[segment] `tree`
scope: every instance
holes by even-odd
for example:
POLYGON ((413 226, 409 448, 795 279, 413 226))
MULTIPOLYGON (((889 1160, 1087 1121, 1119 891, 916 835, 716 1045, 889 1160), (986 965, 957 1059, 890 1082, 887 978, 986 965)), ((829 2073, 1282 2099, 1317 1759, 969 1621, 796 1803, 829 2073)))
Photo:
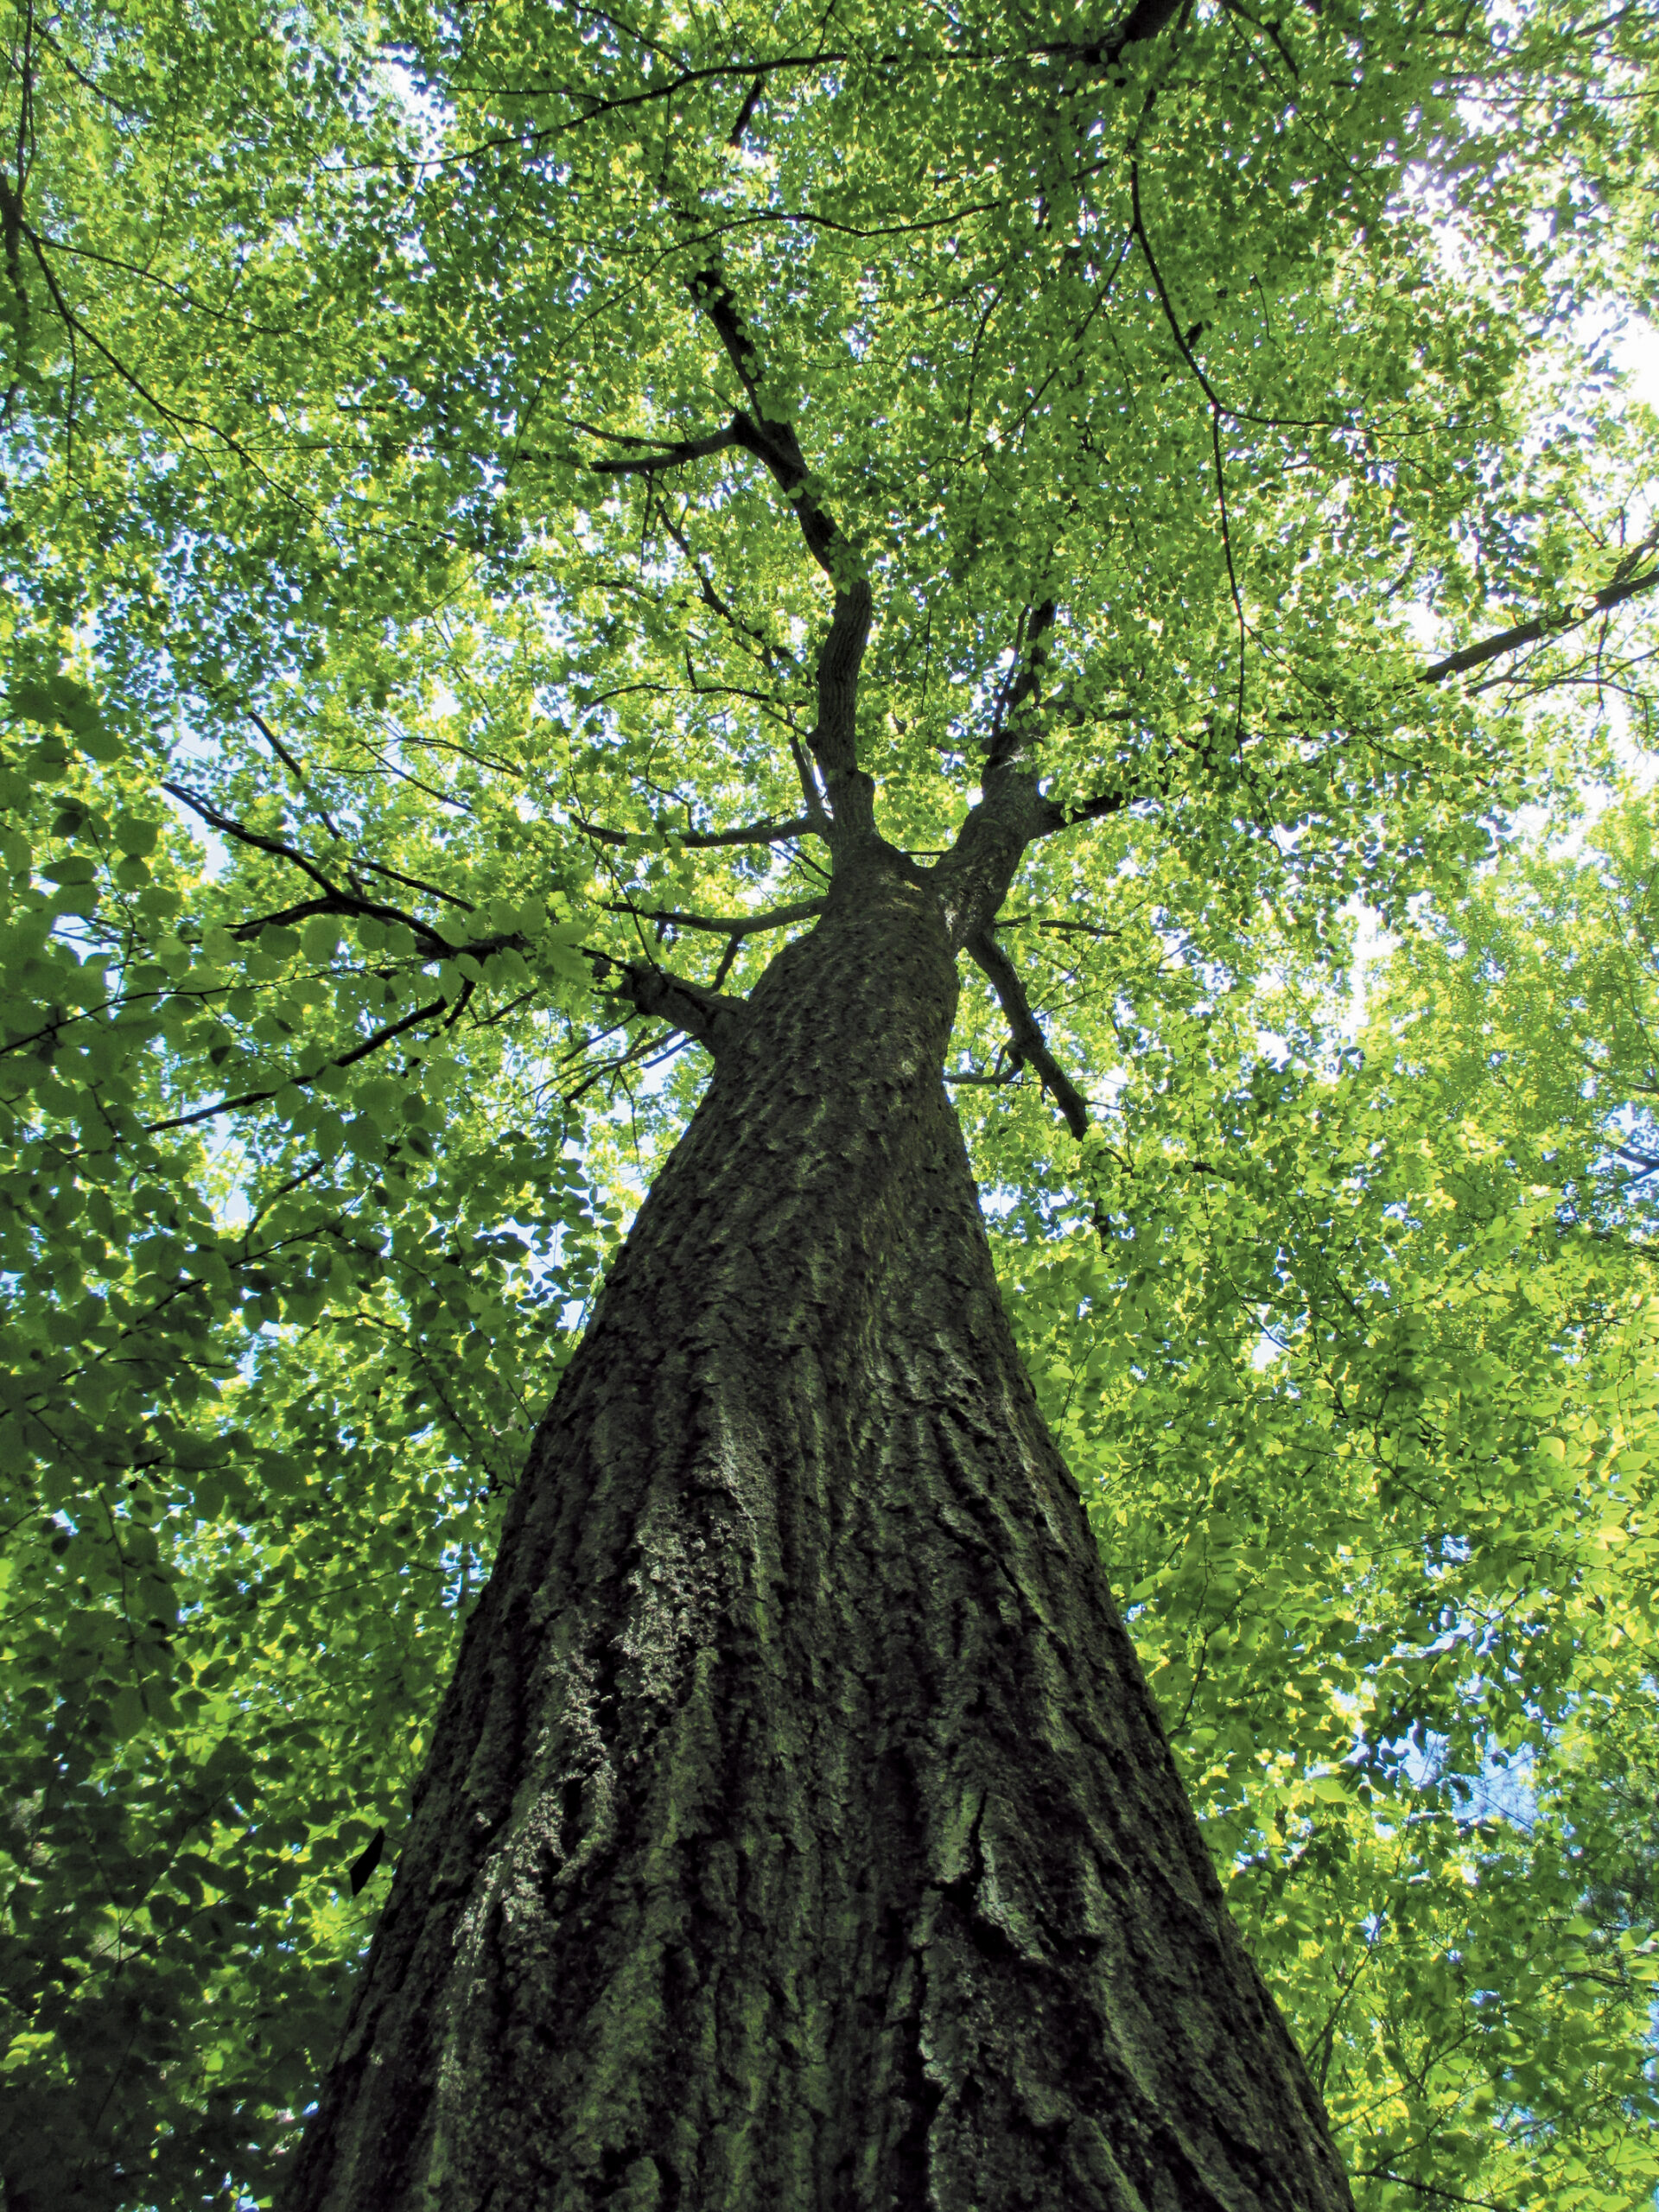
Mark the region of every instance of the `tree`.
MULTIPOLYGON (((1541 350, 1641 261, 1639 25, 1545 9, 1518 22, 1142 8, 1116 25, 964 17, 397 16, 18 18, 10 68, 18 159, 1 197, 16 370, 10 391, 12 1238, 17 1694, 10 2212, 73 2178, 84 2202, 149 2202, 243 2170, 303 2094, 317 2018, 283 2009, 294 1953, 344 1963, 353 1921, 302 1887, 296 1844, 365 1887, 424 1699, 499 1529, 345 2046, 291 2189, 295 2203, 786 2201, 1343 2202, 1316 2095, 1244 1955, 1006 1319, 943 1071, 980 1105, 982 1154, 1033 1202, 1064 1182, 1112 1239, 1098 1149, 1063 1165, 1052 1119, 1098 1132, 1117 1029, 1155 1037, 1179 1004, 1113 947, 1179 947, 1206 995, 1341 957, 1344 901, 1453 885, 1561 753, 1527 696, 1592 639, 1598 678, 1643 693, 1606 627, 1658 575, 1638 501, 1642 436, 1541 350), (649 1153, 704 1080, 683 1054, 654 1095, 627 1085, 677 1037, 714 1065, 517 1476, 614 1224, 582 1201, 626 1098, 649 1153), (190 2052, 193 2017, 264 2018, 258 2051, 190 2052), (1405 619, 1421 602, 1447 626, 1426 671, 1405 619), (1076 969, 1045 1028, 1026 982, 1076 969), (964 951, 989 992, 957 1007, 964 951), (1546 251, 1522 179, 1555 211, 1546 251)), ((1379 1716, 1402 1729, 1449 1718, 1427 1659, 1379 1716)))

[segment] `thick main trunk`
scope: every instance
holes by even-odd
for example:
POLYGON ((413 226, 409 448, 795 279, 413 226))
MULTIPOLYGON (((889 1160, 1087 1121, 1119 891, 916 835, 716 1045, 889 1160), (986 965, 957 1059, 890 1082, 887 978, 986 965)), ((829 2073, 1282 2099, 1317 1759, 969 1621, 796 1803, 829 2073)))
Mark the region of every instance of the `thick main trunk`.
POLYGON ((1221 2207, 1324 2212, 1350 2202, 1316 2097, 1232 1929, 1069 1478, 1042 1425, 1005 1320, 960 1133, 940 1080, 957 982, 933 895, 878 855, 768 970, 697 1114, 642 1211, 540 1436, 444 1709, 383 1925, 286 2200, 293 2212, 944 2212, 1221 2207))

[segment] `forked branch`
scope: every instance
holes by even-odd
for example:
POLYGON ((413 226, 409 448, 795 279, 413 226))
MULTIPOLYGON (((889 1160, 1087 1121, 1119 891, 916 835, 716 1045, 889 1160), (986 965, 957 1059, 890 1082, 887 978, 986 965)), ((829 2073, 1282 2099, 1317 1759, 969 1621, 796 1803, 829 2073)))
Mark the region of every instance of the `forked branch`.
MULTIPOLYGON (((463 952, 480 959, 503 949, 526 950, 528 941, 519 931, 499 931, 454 944, 418 915, 335 882, 309 856, 282 839, 253 830, 177 782, 164 779, 161 786, 214 830, 237 842, 286 862, 319 887, 321 896, 292 905, 274 914, 232 926, 231 934, 247 938, 270 922, 282 924, 317 915, 363 918, 402 925, 410 931, 423 962, 448 961, 463 952)), ((382 875, 470 912, 467 902, 375 862, 360 863, 382 875)))

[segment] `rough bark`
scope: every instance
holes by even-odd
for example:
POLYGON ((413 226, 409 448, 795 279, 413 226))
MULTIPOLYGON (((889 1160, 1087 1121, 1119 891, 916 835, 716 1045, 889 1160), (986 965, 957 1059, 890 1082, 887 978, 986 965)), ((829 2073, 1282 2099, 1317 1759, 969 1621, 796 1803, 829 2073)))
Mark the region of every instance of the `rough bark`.
POLYGON ((720 1053, 705 1100, 643 1209, 540 1435, 442 1713, 397 1878, 336 2063, 284 2200, 289 2212, 842 2212, 1096 2211, 1330 2212, 1350 2202, 1315 2092, 1231 1925, 1068 1474, 1042 1424, 1003 1313, 963 1141, 940 1079, 957 984, 940 899, 912 867, 878 847, 838 874, 823 920, 777 957, 720 1053))

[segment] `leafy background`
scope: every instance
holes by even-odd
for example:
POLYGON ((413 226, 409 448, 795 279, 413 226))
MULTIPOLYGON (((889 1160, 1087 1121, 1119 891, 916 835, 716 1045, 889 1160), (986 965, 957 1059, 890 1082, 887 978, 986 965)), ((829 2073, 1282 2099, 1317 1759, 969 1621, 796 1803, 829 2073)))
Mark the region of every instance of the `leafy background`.
POLYGON ((1656 1352, 1652 1261, 1659 873, 1646 771, 1651 619, 1568 621, 1652 552, 1653 416, 1625 397, 1599 341, 1611 299, 1651 303, 1654 112, 1638 11, 1322 9, 1274 24, 1209 4, 1103 71, 1081 20, 843 9, 836 59, 767 78, 751 145, 728 143, 754 53, 820 52, 817 16, 252 10, 212 3, 16 12, 5 55, 0 589, 0 1474, 3 1479, 0 2162, 10 2203, 107 2212, 269 2200, 384 1891, 422 1742, 511 1486, 616 1241, 703 1080, 696 1053, 609 995, 610 963, 645 957, 744 989, 823 878, 810 839, 727 842, 744 824, 796 821, 821 595, 763 482, 718 462, 640 482, 599 464, 720 426, 739 401, 683 283, 711 247, 765 328, 766 378, 880 593, 861 736, 889 836, 929 855, 954 831, 1032 603, 1060 601, 1038 741, 1052 791, 1114 810, 1032 855, 1000 931, 1092 1117, 1075 1144, 976 977, 965 987, 950 1069, 1024 1352, 1090 1509, 1236 1912, 1324 2088, 1364 2207, 1647 2205, 1655 2190, 1656 1352), (1458 683, 1421 683, 1425 658, 1535 616, 1542 637, 1458 683), (1349 990, 1360 901, 1392 932, 1361 1013, 1349 990))

